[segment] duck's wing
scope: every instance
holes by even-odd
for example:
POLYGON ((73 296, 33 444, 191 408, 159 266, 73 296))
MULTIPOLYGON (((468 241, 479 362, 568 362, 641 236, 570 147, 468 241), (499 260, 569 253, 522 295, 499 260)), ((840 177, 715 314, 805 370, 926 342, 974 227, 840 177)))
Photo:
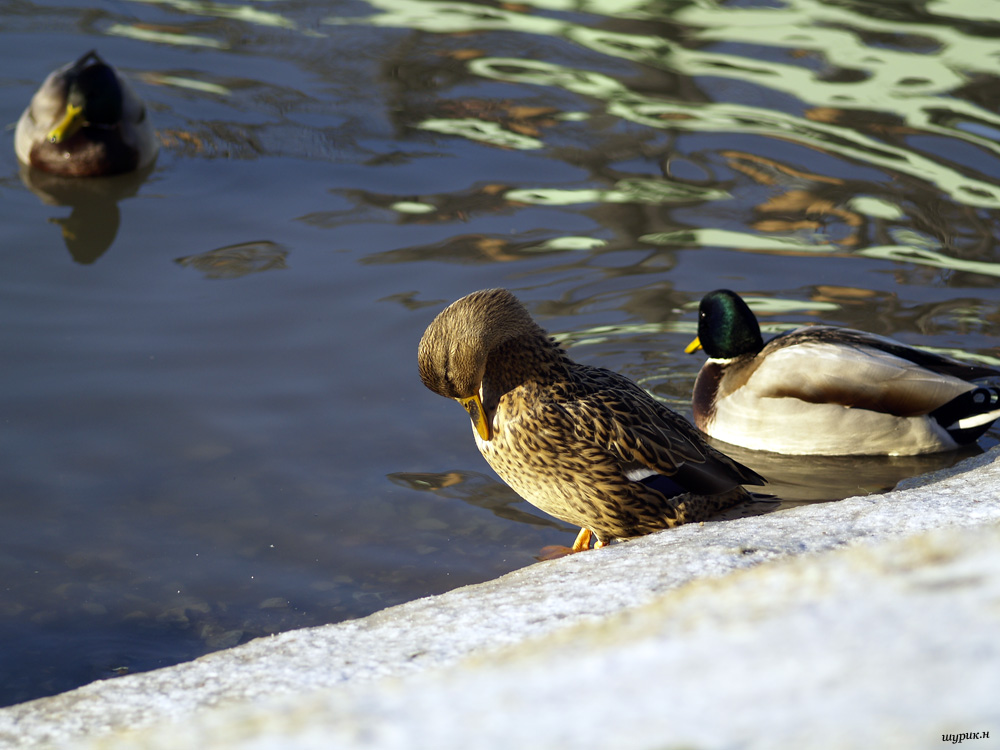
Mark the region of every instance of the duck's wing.
POLYGON ((1000 375, 990 368, 970 366, 872 335, 847 329, 816 327, 798 330, 769 342, 758 356, 753 370, 747 374, 744 382, 734 386, 748 388, 757 399, 789 398, 815 404, 833 404, 906 417, 928 414, 971 388, 966 378, 1000 375))
POLYGON ((1000 378, 1000 370, 983 365, 972 364, 909 346, 898 341, 872 333, 846 328, 831 326, 808 326, 796 329, 771 339, 765 347, 765 352, 772 352, 777 349, 807 343, 826 343, 834 346, 843 345, 884 352, 936 373, 968 381, 990 378, 1000 378))
POLYGON ((633 481, 643 481, 647 484, 658 475, 668 478, 683 491, 709 495, 726 493, 741 484, 762 485, 767 482, 756 473, 708 445, 694 426, 682 417, 658 402, 641 388, 625 377, 604 369, 583 367, 578 382, 581 392, 564 404, 579 438, 588 440, 614 457, 625 475, 633 481))

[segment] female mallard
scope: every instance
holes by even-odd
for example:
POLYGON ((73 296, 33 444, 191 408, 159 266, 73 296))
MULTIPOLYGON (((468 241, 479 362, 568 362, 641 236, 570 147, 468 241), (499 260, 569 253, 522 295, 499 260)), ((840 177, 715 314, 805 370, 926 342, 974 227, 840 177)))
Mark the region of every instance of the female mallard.
POLYGON ((67 177, 107 176, 131 171, 150 164, 156 156, 158 148, 145 105, 123 77, 91 50, 75 62, 59 68, 48 76, 17 123, 15 138, 15 150, 20 161, 44 171, 67 177))
POLYGON ((689 353, 703 347, 709 358, 697 377, 693 394, 694 423, 710 436, 734 445, 786 454, 868 455, 912 455, 948 450, 975 441, 1000 415, 1000 389, 968 382, 974 379, 1000 376, 999 370, 967 364, 919 350, 874 334, 828 326, 803 327, 781 335, 764 344, 756 317, 744 301, 729 289, 707 293, 699 307, 698 337, 685 349, 689 353))
POLYGON ((762 477, 709 446, 688 422, 664 406, 627 378, 604 369, 577 364, 537 325, 513 294, 502 288, 471 293, 443 310, 426 329, 419 346, 418 359, 421 380, 431 391, 459 401, 471 415, 478 448, 499 476, 527 501, 557 518, 582 527, 572 551, 587 549, 593 533, 598 548, 612 539, 628 538, 691 521, 701 520, 748 497, 741 484, 764 484, 762 477))

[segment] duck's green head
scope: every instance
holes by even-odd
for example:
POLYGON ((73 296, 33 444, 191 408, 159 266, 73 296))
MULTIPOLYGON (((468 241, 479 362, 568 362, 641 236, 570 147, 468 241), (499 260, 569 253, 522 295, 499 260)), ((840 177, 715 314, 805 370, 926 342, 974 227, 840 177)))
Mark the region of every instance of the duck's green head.
POLYGON ((61 143, 85 126, 112 127, 121 121, 123 116, 123 93, 116 72, 100 58, 95 51, 89 51, 63 72, 66 103, 65 115, 47 135, 52 143, 61 143))
POLYGON ((748 354, 755 354, 763 348, 763 342, 758 322, 754 314, 741 297, 730 290, 722 289, 708 293, 702 300, 699 307, 698 336, 685 350, 688 354, 702 348, 711 359, 729 359, 748 354))

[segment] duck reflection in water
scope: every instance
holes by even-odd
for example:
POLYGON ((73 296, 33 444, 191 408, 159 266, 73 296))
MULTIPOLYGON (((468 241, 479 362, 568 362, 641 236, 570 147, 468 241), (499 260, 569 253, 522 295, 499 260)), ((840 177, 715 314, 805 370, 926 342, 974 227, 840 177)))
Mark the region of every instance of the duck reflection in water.
POLYGON ((429 491, 443 497, 458 499, 472 506, 491 511, 496 516, 505 520, 559 529, 563 531, 575 531, 575 528, 549 517, 540 516, 524 509, 528 504, 506 485, 496 481, 478 471, 454 470, 446 472, 399 472, 388 474, 387 478, 395 484, 417 491, 429 491))
POLYGON ((750 449, 717 440, 707 435, 707 441, 734 459, 748 466, 768 480, 767 491, 775 496, 775 506, 765 510, 779 510, 805 504, 835 501, 851 497, 884 493, 894 489, 900 481, 952 467, 961 460, 983 453, 983 448, 975 443, 955 450, 912 456, 842 456, 788 455, 750 449))
POLYGON ((83 180, 58 176, 21 164, 20 179, 44 204, 54 206, 68 206, 71 210, 69 216, 62 218, 52 218, 48 221, 59 226, 67 249, 74 260, 82 264, 92 264, 109 249, 116 238, 121 221, 119 201, 135 196, 153 169, 152 165, 140 170, 121 175, 83 180))
POLYGON ((152 170, 159 148, 146 105, 120 73, 92 50, 48 75, 18 120, 14 140, 15 150, 21 165, 20 176, 25 185, 47 205, 70 206, 70 217, 51 220, 60 227, 66 246, 74 260, 83 264, 94 263, 114 242, 120 223, 119 201, 134 195, 152 170))

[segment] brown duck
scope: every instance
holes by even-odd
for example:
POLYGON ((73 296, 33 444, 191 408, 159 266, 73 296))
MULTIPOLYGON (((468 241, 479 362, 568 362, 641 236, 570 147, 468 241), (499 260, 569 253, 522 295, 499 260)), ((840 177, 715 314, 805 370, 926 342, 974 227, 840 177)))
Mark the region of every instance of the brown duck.
POLYGON ((418 356, 420 378, 431 391, 459 401, 472 417, 476 442, 483 456, 504 481, 531 504, 557 518, 582 528, 571 551, 587 549, 593 534, 597 548, 614 539, 626 539, 687 522, 703 520, 749 497, 742 485, 765 484, 760 476, 706 444, 695 428, 627 378, 605 369, 577 364, 539 327, 512 293, 502 288, 475 292, 451 304, 432 321, 420 341, 418 356))

